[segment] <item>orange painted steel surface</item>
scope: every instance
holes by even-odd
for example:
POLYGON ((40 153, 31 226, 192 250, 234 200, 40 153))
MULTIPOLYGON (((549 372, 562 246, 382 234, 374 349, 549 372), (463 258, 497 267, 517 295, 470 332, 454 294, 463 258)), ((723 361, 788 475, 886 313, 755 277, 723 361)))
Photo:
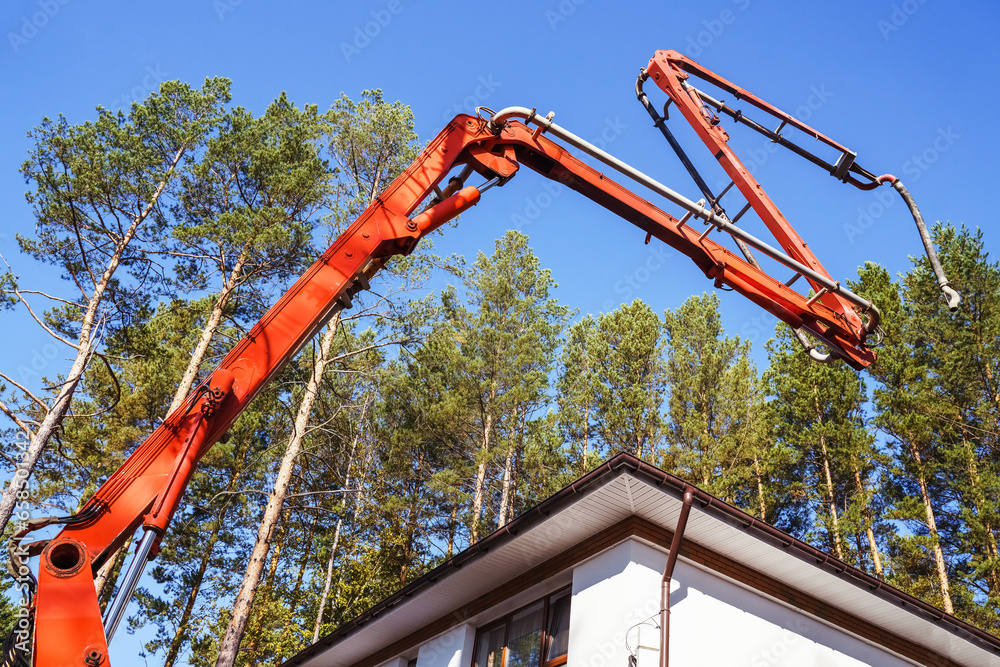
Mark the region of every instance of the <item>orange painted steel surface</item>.
MULTIPOLYGON (((709 71, 674 50, 658 51, 651 60, 646 70, 652 81, 668 95, 715 157, 743 195, 789 256, 822 275, 831 278, 822 265, 728 144, 729 136, 723 126, 712 119, 706 105, 694 91, 684 85, 691 73, 778 117, 783 118, 786 123, 806 132, 815 138, 840 151, 849 150, 721 77, 709 71)), ((862 331, 862 321, 852 305, 837 294, 825 294, 822 299, 829 307, 841 314, 855 331, 862 331)), ((813 283, 813 288, 819 292, 820 287, 813 283)))
MULTIPOLYGON (((65 554, 52 570, 44 555, 36 602, 36 665, 86 665, 85 656, 102 655, 100 665, 109 664, 92 575, 142 524, 162 535, 201 456, 223 436, 247 405, 326 323, 360 277, 363 284, 387 257, 411 252, 420 238, 479 202, 479 190, 468 186, 417 216, 409 217, 457 165, 469 165, 483 177, 508 180, 522 165, 568 186, 689 257, 718 286, 728 286, 791 325, 804 328, 839 347, 857 367, 875 359, 861 335, 861 320, 853 308, 831 295, 812 301, 578 159, 539 132, 517 122, 508 122, 496 136, 482 118, 458 115, 233 348, 210 377, 148 437, 82 508, 100 508, 91 520, 64 527, 46 550, 65 554)), ((807 247, 727 149, 724 132, 701 122, 695 101, 680 105, 699 132, 728 157, 721 161, 790 254, 818 272, 826 273, 807 247)), ((681 77, 659 53, 652 64, 673 95, 687 95, 678 88, 681 77)))

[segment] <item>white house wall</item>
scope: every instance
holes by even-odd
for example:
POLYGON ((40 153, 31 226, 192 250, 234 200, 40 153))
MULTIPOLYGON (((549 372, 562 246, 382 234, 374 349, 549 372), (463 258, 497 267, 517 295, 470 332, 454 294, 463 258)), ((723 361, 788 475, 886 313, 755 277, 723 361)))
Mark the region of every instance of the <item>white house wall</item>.
MULTIPOLYGON (((721 665, 746 665, 750 667, 788 667, 806 665, 821 667, 905 667, 913 664, 701 569, 678 561, 675 568, 671 593, 670 663, 676 667, 717 667, 721 665)), ((573 594, 567 667, 627 667, 630 652, 636 655, 639 667, 657 667, 659 638, 657 629, 661 578, 666 562, 666 554, 632 538, 575 568, 573 575, 573 594)))
POLYGON ((476 630, 472 625, 462 624, 420 646, 417 657, 417 667, 471 667, 476 630))

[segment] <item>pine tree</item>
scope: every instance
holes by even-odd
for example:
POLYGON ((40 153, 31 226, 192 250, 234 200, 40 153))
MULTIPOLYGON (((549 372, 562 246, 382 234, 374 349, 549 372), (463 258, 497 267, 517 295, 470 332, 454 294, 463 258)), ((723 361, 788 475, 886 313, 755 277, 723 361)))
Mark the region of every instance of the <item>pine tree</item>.
POLYGON ((613 312, 598 316, 592 356, 594 372, 594 415, 595 431, 603 447, 609 452, 627 451, 650 461, 659 450, 664 433, 665 423, 660 411, 665 397, 666 370, 663 355, 664 349, 663 324, 647 304, 638 299, 629 304, 623 305, 613 312))
POLYGON ((527 422, 548 404, 548 376, 554 365, 559 336, 568 316, 567 308, 558 304, 549 292, 556 286, 549 271, 541 268, 538 259, 529 248, 527 236, 509 230, 496 244, 496 251, 490 256, 480 253, 465 279, 468 305, 461 304, 455 290, 447 291, 443 296, 445 314, 453 326, 459 344, 461 383, 471 405, 471 420, 476 426, 475 462, 470 523, 470 542, 478 541, 487 516, 488 474, 499 466, 500 482, 496 513, 498 526, 502 526, 509 518, 517 486, 516 460, 524 449, 527 422))
POLYGON ((997 553, 996 499, 1000 490, 1000 474, 996 462, 998 361, 995 352, 1000 327, 1000 269, 984 252, 981 232, 937 224, 933 234, 951 284, 964 296, 958 313, 947 312, 927 261, 921 258, 899 283, 892 282, 884 269, 870 264, 862 271, 859 288, 889 305, 882 310, 887 343, 871 373, 881 386, 875 392, 878 424, 893 438, 896 475, 892 487, 892 514, 909 528, 894 540, 895 576, 901 586, 986 629, 996 629, 1000 564, 997 553))
POLYGON ((594 441, 595 389, 597 378, 595 371, 594 349, 597 324, 596 319, 588 315, 570 327, 560 353, 558 365, 558 379, 556 384, 558 412, 557 422, 562 437, 569 445, 572 452, 573 468, 579 476, 583 474, 602 456, 594 441))
MULTIPOLYGON (((343 169, 344 181, 332 190, 336 197, 329 202, 334 220, 342 220, 344 215, 353 215, 361 202, 370 203, 388 180, 405 168, 407 159, 415 152, 411 113, 406 106, 383 103, 380 91, 366 91, 364 100, 358 105, 343 96, 324 119, 330 153, 343 169)), ((260 583, 272 536, 277 525, 310 424, 313 408, 328 368, 334 360, 330 353, 340 320, 336 317, 327 327, 316 350, 307 385, 298 402, 293 429, 284 452, 250 558, 219 653, 217 667, 233 667, 256 599, 255 592, 260 583)), ((317 168, 324 167, 317 157, 306 150, 308 170, 298 178, 278 177, 277 183, 309 187, 319 182, 317 168)), ((321 125, 301 127, 291 118, 282 117, 280 126, 285 134, 295 132, 295 137, 313 143, 321 125)), ((318 121, 314 109, 308 109, 309 117, 318 121)), ((318 198, 323 189, 317 189, 311 192, 318 198)), ((301 197, 294 201, 310 201, 301 197)))
MULTIPOLYGON (((30 474, 44 448, 71 412, 73 396, 89 363, 99 351, 104 333, 127 322, 157 283, 156 265, 149 254, 151 240, 160 238, 165 231, 162 213, 180 176, 219 122, 221 107, 229 98, 229 81, 210 78, 200 91, 176 82, 166 82, 142 104, 134 104, 127 115, 99 108, 97 121, 71 126, 63 116, 54 122, 46 118, 32 133, 36 145, 20 170, 35 190, 27 195, 35 210, 37 239, 18 237, 23 252, 52 265, 72 284, 71 294, 61 297, 21 287, 10 270, 0 280, 7 304, 21 303, 51 339, 74 350, 71 367, 47 395, 36 395, 31 388, 7 375, 0 376, 24 398, 10 405, 0 400, 0 408, 31 440, 19 467, 30 474), (57 305, 45 316, 37 314, 27 297, 38 294, 57 305)), ((6 528, 25 476, 14 476, 0 503, 0 533, 6 528)))
POLYGON ((750 344, 735 337, 725 337, 722 328, 718 297, 714 294, 688 298, 676 312, 667 311, 664 318, 668 341, 666 353, 666 376, 670 387, 669 418, 666 440, 669 450, 668 456, 675 473, 730 502, 766 516, 767 508, 763 487, 762 452, 768 429, 764 420, 763 397, 756 371, 749 359, 750 344))
POLYGON ((806 538, 825 547, 838 558, 854 565, 871 567, 874 573, 881 574, 880 548, 875 538, 875 522, 878 516, 871 511, 870 492, 875 482, 879 458, 873 438, 867 431, 863 416, 866 391, 860 376, 844 364, 835 362, 824 364, 811 361, 787 327, 779 323, 776 337, 767 344, 771 365, 765 375, 772 398, 772 409, 775 416, 775 434, 779 443, 792 449, 797 455, 796 471, 800 481, 791 489, 802 501, 801 513, 816 516, 816 523, 806 531, 806 538), (856 533, 863 533, 870 560, 851 538, 856 533))
POLYGON ((887 271, 879 265, 867 264, 860 272, 859 293, 877 301, 881 310, 885 339, 876 364, 869 368, 869 373, 880 385, 873 392, 876 411, 875 422, 891 439, 892 469, 886 480, 887 516, 906 525, 906 532, 892 536, 890 544, 890 582, 906 591, 939 605, 949 613, 954 611, 948 562, 939 528, 943 507, 942 481, 945 474, 943 457, 933 431, 936 395, 928 367, 912 356, 912 327, 921 328, 926 323, 910 321, 904 297, 899 285, 891 281, 887 271))
MULTIPOLYGON (((327 194, 330 173, 321 157, 322 121, 314 106, 299 110, 282 93, 258 119, 241 107, 228 111, 217 134, 209 139, 203 159, 183 179, 183 189, 173 212, 179 223, 172 230, 174 245, 164 253, 178 259, 178 280, 184 289, 216 292, 212 308, 167 413, 176 410, 186 400, 229 303, 233 302, 244 309, 261 298, 254 291, 298 275, 306 265, 306 253, 312 225, 311 216, 327 194)), ((260 305, 249 312, 264 312, 260 305)))

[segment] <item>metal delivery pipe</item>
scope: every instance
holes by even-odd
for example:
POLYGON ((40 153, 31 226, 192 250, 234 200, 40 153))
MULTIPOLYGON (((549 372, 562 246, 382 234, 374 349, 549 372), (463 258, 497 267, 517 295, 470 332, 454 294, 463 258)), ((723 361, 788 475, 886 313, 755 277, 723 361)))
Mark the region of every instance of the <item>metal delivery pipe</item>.
POLYGON ((880 313, 871 301, 862 298, 829 277, 820 274, 784 253, 736 226, 714 212, 698 204, 553 122, 550 116, 540 117, 534 110, 523 107, 512 106, 501 110, 491 118, 490 125, 494 132, 501 131, 506 121, 512 118, 521 118, 526 123, 532 123, 569 144, 581 150, 658 194, 708 223, 753 247, 826 289, 830 293, 838 294, 858 307, 868 318, 863 325, 864 333, 871 334, 877 330, 881 317, 880 313))

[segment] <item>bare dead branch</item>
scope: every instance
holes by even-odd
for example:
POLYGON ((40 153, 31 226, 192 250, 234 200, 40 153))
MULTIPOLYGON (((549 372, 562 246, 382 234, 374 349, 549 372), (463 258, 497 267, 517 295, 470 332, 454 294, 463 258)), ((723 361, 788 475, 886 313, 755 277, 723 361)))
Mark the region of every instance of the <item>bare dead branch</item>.
POLYGON ((80 350, 80 346, 67 340, 55 332, 42 321, 35 313, 26 300, 21 294, 19 290, 15 290, 15 293, 21 303, 24 304, 30 315, 36 322, 41 327, 54 338, 68 346, 79 351, 80 350))
POLYGON ((18 290, 24 294, 36 294, 55 301, 61 302, 65 304, 73 306, 82 310, 84 307, 78 303, 53 296, 41 291, 33 290, 18 290))
POLYGON ((0 371, 0 378, 14 386, 21 391, 31 400, 44 410, 47 415, 49 409, 47 405, 21 384, 15 381, 5 374, 0 371))
POLYGON ((405 345, 419 342, 420 339, 412 338, 403 339, 387 341, 379 343, 375 343, 334 357, 329 361, 336 362, 352 357, 370 350, 393 345, 405 345))
POLYGON ((6 404, 0 401, 0 410, 5 414, 30 438, 32 437, 33 433, 27 425, 20 419, 17 416, 6 404))

